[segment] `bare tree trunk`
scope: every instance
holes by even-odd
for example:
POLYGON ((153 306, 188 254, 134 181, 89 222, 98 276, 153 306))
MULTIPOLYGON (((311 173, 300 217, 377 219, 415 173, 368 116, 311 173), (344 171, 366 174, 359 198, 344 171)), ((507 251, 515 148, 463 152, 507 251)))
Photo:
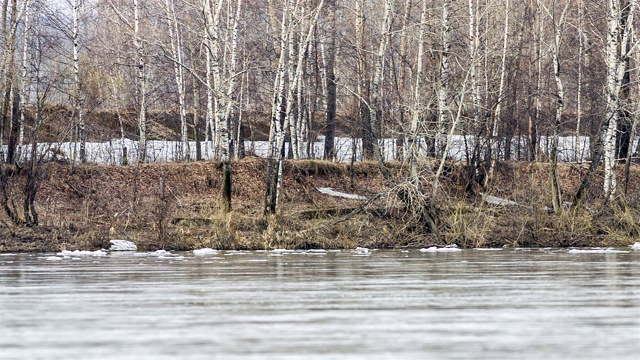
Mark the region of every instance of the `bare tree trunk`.
POLYGON ((504 94, 506 70, 506 61, 508 38, 510 4, 510 0, 505 0, 505 16, 504 31, 502 53, 500 73, 500 80, 498 92, 498 98, 493 123, 491 134, 491 163, 487 180, 490 180, 493 176, 494 171, 498 158, 498 150, 499 146, 498 135, 498 125, 500 121, 502 104, 504 98, 504 94))
POLYGON ((79 46, 78 42, 79 12, 79 8, 82 2, 81 0, 74 0, 72 13, 73 21, 72 35, 73 47, 73 58, 74 80, 75 88, 74 93, 75 111, 78 117, 78 121, 77 125, 78 129, 78 137, 80 141, 79 148, 79 158, 81 163, 86 163, 86 134, 84 112, 83 108, 84 104, 82 90, 79 73, 79 46))
POLYGON ((580 141, 580 136, 582 117, 582 100, 583 66, 583 54, 584 50, 583 31, 584 33, 583 18, 584 13, 583 4, 583 0, 579 0, 579 14, 578 33, 579 39, 578 62, 577 96, 577 107, 575 139, 575 161, 582 161, 582 151, 580 141))
POLYGON ((277 209, 278 195, 277 187, 278 181, 279 169, 282 163, 282 148, 278 146, 280 142, 281 137, 284 144, 284 117, 285 111, 283 108, 285 100, 286 51, 289 32, 287 28, 290 17, 289 13, 291 5, 291 0, 286 0, 282 16, 280 38, 280 48, 278 66, 278 70, 274 82, 274 92, 272 100, 271 122, 269 140, 269 147, 267 157, 265 208, 264 215, 275 214, 277 209))
POLYGON ((337 94, 335 70, 336 54, 336 0, 328 0, 327 4, 329 21, 328 26, 328 36, 325 59, 326 71, 326 87, 327 91, 326 110, 325 138, 324 147, 324 160, 334 160, 335 156, 335 129, 337 94))
POLYGON ((451 46, 450 41, 451 32, 450 25, 450 0, 444 0, 442 5, 441 30, 442 46, 440 56, 440 82, 438 92, 438 120, 436 138, 436 153, 438 157, 442 155, 442 152, 446 143, 446 134, 450 120, 449 99, 448 95, 449 89, 450 72, 449 55, 451 46))
POLYGON ((565 95, 563 82, 561 77, 560 50, 560 46, 562 39, 565 15, 569 6, 570 2, 566 2, 566 6, 561 16, 559 22, 556 22, 556 4, 554 0, 552 7, 552 17, 554 34, 553 53, 554 75, 557 89, 556 114, 553 129, 553 133, 551 149, 551 170, 552 190, 551 188, 553 209, 557 213, 561 211, 562 201, 560 188, 557 171, 558 165, 558 146, 560 127, 561 127, 565 95))
POLYGON ((186 105, 184 83, 181 37, 176 16, 175 6, 173 0, 165 0, 165 8, 167 19, 167 23, 169 35, 174 74, 174 78, 176 85, 178 96, 181 137, 180 159, 187 162, 190 160, 190 153, 188 137, 188 130, 186 118, 186 105))
POLYGON ((418 155, 417 140, 419 131, 420 119, 420 115, 423 109, 421 94, 422 94, 421 83, 421 79, 423 75, 424 39, 426 27, 427 15, 427 8, 428 0, 423 0, 423 4, 419 29, 417 61, 416 68, 415 81, 413 95, 414 100, 412 112, 411 127, 411 131, 408 142, 409 159, 411 179, 419 179, 417 167, 417 159, 418 155))
POLYGON ((615 194, 616 183, 615 174, 615 141, 617 126, 616 126, 619 101, 620 84, 625 71, 624 62, 620 62, 620 54, 627 56, 629 40, 637 1, 633 0, 629 3, 630 11, 625 22, 626 26, 623 37, 619 37, 620 9, 616 0, 610 0, 608 4, 607 26, 608 30, 606 41, 607 77, 607 83, 605 89, 605 95, 607 102, 605 118, 601 122, 598 140, 594 148, 591 164, 574 197, 573 206, 577 206, 592 182, 593 176, 602 158, 605 158, 605 175, 603 192, 606 200, 611 200, 615 194))
POLYGON ((29 43, 30 21, 30 0, 25 0, 24 8, 25 7, 24 21, 23 40, 22 62, 20 91, 20 125, 18 139, 18 144, 23 146, 24 138, 24 129, 26 118, 25 114, 28 101, 28 86, 29 82, 28 75, 28 60, 27 62, 29 43))
POLYGON ((201 135, 199 130, 200 120, 200 95, 201 97, 200 89, 200 85, 198 81, 194 75, 192 80, 193 86, 193 132, 195 141, 196 149, 196 161, 202 161, 201 135))
POLYGON ((618 124, 620 99, 619 99, 621 84, 625 72, 626 62, 622 59, 627 56, 630 30, 633 25, 633 18, 636 4, 636 0, 631 0, 629 6, 630 8, 627 19, 622 19, 622 9, 619 8, 618 0, 609 0, 608 5, 607 26, 608 28, 606 50, 607 68, 607 85, 605 91, 607 103, 606 110, 606 120, 608 124, 605 135, 604 146, 605 169, 604 190, 605 198, 612 199, 615 195, 617 184, 615 171, 616 157, 616 135, 618 124), (620 36, 620 30, 621 20, 626 24, 622 38, 620 36))
POLYGON ((140 35, 139 22, 139 0, 133 0, 134 6, 134 46, 136 47, 138 59, 138 82, 136 90, 140 108, 138 120, 139 130, 138 162, 143 163, 147 161, 146 156, 146 75, 145 67, 146 67, 143 47, 140 35))
POLYGON ((367 18, 364 13, 365 0, 356 0, 355 8, 356 16, 355 22, 356 40, 356 49, 358 58, 357 77, 356 92, 358 107, 358 115, 361 122, 361 131, 363 158, 366 160, 371 160, 375 158, 374 153, 374 148, 373 131, 370 118, 371 114, 369 100, 369 80, 366 75, 368 71, 367 52, 365 48, 365 22, 367 18))
POLYGON ((393 4, 392 0, 385 0, 385 10, 379 46, 376 56, 376 60, 375 69, 371 92, 371 103, 370 114, 374 156, 378 163, 381 171, 386 180, 390 180, 390 175, 384 163, 384 159, 378 142, 379 136, 379 122, 377 114, 379 105, 379 91, 383 75, 383 71, 384 59, 392 21, 392 10, 393 4))

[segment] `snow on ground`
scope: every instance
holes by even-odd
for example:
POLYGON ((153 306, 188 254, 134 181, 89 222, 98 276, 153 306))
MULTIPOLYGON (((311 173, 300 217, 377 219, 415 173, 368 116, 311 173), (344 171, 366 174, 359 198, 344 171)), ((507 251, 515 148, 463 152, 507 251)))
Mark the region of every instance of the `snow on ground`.
POLYGON ((640 250, 640 242, 636 242, 635 244, 631 245, 630 246, 632 250, 640 250))
MULTIPOLYGON (((137 163, 138 142, 130 139, 113 139, 103 143, 90 142, 86 143, 87 160, 91 163, 117 165, 123 164, 123 149, 127 148, 128 159, 129 164, 137 163)), ((178 141, 148 141, 146 151, 148 162, 173 162, 180 161, 186 151, 178 141)), ((561 161, 569 161, 584 160, 589 158, 589 138, 582 136, 577 139, 572 136, 568 136, 559 138, 559 157, 561 161)), ((38 143, 38 153, 50 159, 65 160, 76 164, 79 159, 79 142, 58 142, 56 143, 38 143)), ((336 156, 335 160, 339 162, 361 161, 363 157, 362 140, 342 137, 335 137, 336 156)), ((466 158, 466 149, 473 148, 473 138, 460 135, 454 135, 447 157, 456 160, 462 160, 466 158)), ((387 160, 395 159, 397 154, 406 154, 407 150, 400 152, 395 139, 386 138, 379 141, 383 157, 387 160)), ((245 148, 248 154, 262 157, 266 157, 268 150, 268 143, 264 141, 245 141, 245 148)), ((309 158, 314 159, 322 159, 324 154, 324 137, 320 136, 311 144, 309 158)), ((214 150, 211 142, 201 142, 201 152, 204 160, 212 160, 214 156, 214 150)), ((31 144, 18 146, 17 153, 19 161, 25 162, 31 155, 31 144)), ((524 137, 511 139, 512 156, 517 157, 519 149, 527 142, 524 137)), ((424 138, 418 138, 418 155, 423 156, 427 154, 426 142, 424 138)), ((549 137, 540 137, 539 142, 540 147, 548 151, 550 147, 549 137)), ((192 140, 189 144, 190 159, 196 159, 196 142, 192 140)), ((405 148, 409 142, 404 139, 405 148)), ((499 149, 505 148, 503 143, 499 149)), ((6 154, 6 144, 4 148, 6 154)))
POLYGON ((349 199, 363 200, 367 200, 367 197, 359 195, 340 192, 333 190, 333 188, 327 187, 323 187, 321 188, 316 188, 319 192, 327 195, 349 199))

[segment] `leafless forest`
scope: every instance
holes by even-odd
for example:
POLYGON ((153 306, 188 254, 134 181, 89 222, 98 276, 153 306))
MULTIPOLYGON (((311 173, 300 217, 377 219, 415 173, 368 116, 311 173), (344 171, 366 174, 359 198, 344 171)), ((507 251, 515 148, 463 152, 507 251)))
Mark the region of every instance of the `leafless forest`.
MULTIPOLYGON (((414 182, 424 181, 426 175, 415 167, 426 158, 415 149, 425 145, 436 170, 427 178, 436 184, 453 135, 465 135, 469 182, 489 182, 496 162, 506 160, 551 162, 555 210, 560 208, 562 201, 556 174, 558 136, 590 136, 590 169, 581 180, 586 187, 600 165, 605 166, 604 198, 612 198, 621 192, 625 169, 615 164, 626 161, 626 174, 632 159, 637 116, 639 39, 635 36, 637 8, 636 0, 498 0, 350 0, 1 0, 0 113, 4 163, 14 164, 17 146, 45 141, 70 141, 79 143, 79 159, 86 159, 85 143, 105 135, 101 121, 116 124, 113 136, 138 141, 137 158, 144 163, 148 140, 176 140, 184 162, 200 159, 200 142, 211 142, 221 165, 230 173, 232 159, 245 156, 244 140, 246 136, 269 141, 265 213, 275 212, 284 158, 309 158, 312 140, 324 139, 324 157, 333 160, 335 136, 361 139, 363 157, 384 164, 378 143, 381 138, 397 138, 396 158, 407 164, 414 182), (196 159, 189 155, 189 140, 197 142, 196 159), (540 145, 541 136, 551 139, 550 151, 540 145)), ((40 155, 34 153, 29 168, 36 172, 40 155)), ((573 201, 583 196, 581 187, 573 201)), ((9 170, 2 170, 5 181, 9 170)))

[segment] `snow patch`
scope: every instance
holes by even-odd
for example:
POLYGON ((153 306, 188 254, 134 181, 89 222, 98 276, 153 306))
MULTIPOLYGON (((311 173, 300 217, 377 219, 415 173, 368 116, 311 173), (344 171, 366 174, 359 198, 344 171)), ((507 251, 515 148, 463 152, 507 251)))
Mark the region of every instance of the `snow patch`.
POLYGON ((633 250, 640 250, 640 242, 636 242, 635 244, 629 246, 633 250))
POLYGON ((125 240, 110 240, 111 245, 110 250, 113 251, 137 251, 137 247, 136 244, 131 241, 125 240))
POLYGON ((327 195, 349 199, 362 200, 367 200, 367 197, 359 195, 354 194, 350 194, 336 191, 329 187, 323 187, 321 188, 316 188, 319 192, 327 195))
POLYGON ((219 253, 219 251, 211 248, 201 248, 203 249, 199 249, 193 250, 193 254, 197 256, 215 255, 219 253))
POLYGON ((419 250, 420 252, 425 253, 446 252, 460 252, 462 251, 457 245, 453 244, 454 245, 449 245, 445 247, 442 247, 432 246, 428 248, 423 248, 419 250))

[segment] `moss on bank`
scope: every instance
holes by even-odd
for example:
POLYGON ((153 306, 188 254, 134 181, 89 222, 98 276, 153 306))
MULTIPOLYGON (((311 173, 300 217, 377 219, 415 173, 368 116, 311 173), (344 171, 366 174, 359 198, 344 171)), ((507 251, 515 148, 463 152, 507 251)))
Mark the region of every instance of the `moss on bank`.
MULTIPOLYGON (((280 214, 266 218, 262 215, 265 163, 263 159, 251 158, 233 163, 233 211, 225 216, 220 209, 220 193, 222 174, 212 163, 156 164, 127 167, 87 165, 72 167, 51 163, 41 181, 36 203, 41 225, 30 228, 13 225, 5 214, 0 215, 0 252, 33 251, 49 251, 108 248, 110 239, 128 239, 136 242, 141 250, 169 249, 184 250, 205 247, 224 249, 321 248, 352 248, 359 246, 374 248, 415 247, 454 244, 464 247, 520 247, 623 246, 633 243, 640 232, 640 214, 638 205, 640 180, 638 168, 632 167, 627 201, 604 204, 598 196, 601 184, 594 182, 589 198, 579 207, 556 214, 550 213, 549 178, 545 164, 502 163, 490 188, 477 190, 473 195, 465 192, 464 166, 453 163, 443 179, 444 189, 437 199, 439 225, 437 233, 425 233, 394 194, 389 193, 361 209, 362 201, 329 196, 316 191, 321 187, 331 187, 338 191, 370 197, 388 191, 375 163, 340 164, 306 160, 286 162, 280 214), (517 202, 519 206, 492 206, 483 201, 480 192, 517 202)), ((560 167, 560 181, 566 198, 575 193, 582 170, 581 166, 565 164, 560 167)), ((395 178, 402 178, 402 165, 391 163, 395 178)), ((18 202, 20 182, 17 178, 11 197, 18 202)))

